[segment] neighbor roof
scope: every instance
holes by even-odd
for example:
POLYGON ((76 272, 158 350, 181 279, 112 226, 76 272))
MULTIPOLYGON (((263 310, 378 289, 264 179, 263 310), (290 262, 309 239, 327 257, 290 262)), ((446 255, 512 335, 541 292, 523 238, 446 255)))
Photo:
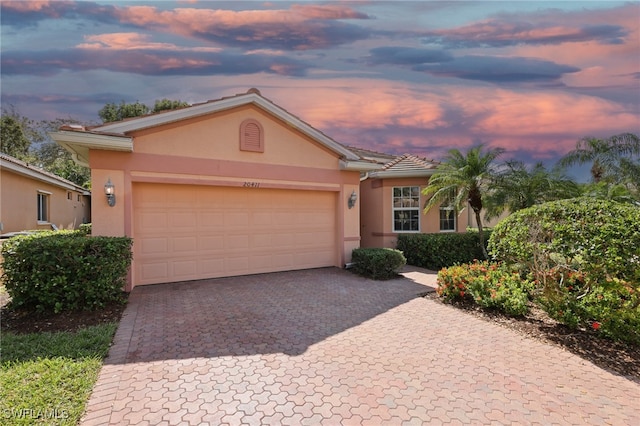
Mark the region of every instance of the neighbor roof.
POLYGON ((81 192, 85 195, 89 195, 91 193, 84 188, 68 180, 39 168, 6 154, 0 153, 0 169, 5 169, 24 176, 44 182, 69 190, 81 192))

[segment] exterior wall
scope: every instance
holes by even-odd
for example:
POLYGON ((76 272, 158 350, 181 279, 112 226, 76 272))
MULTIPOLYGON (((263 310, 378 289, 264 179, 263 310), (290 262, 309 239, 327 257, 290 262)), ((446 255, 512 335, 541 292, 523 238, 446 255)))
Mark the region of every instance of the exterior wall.
POLYGON ((0 221, 3 225, 0 233, 5 233, 39 229, 51 229, 52 224, 61 229, 77 229, 79 225, 90 221, 90 198, 81 192, 63 188, 19 174, 3 168, 0 172, 0 192, 2 200, 0 207, 0 221), (47 193, 49 202, 48 208, 49 218, 48 222, 37 222, 37 195, 39 191, 47 193), (68 199, 68 193, 71 193, 71 199, 68 199))
POLYGON ((90 150, 89 156, 95 198, 92 207, 92 235, 134 236, 132 187, 137 182, 189 185, 212 185, 224 188, 244 188, 255 191, 265 188, 335 192, 338 197, 336 237, 340 243, 335 266, 340 267, 351 260, 351 250, 360 246, 359 201, 353 209, 348 209, 347 199, 353 191, 359 192, 359 171, 348 172, 339 170, 339 156, 255 106, 248 106, 216 114, 187 120, 137 132, 131 135, 134 139, 132 153, 100 150, 90 150), (241 151, 239 132, 241 123, 247 119, 256 119, 264 129, 264 153, 241 151), (108 178, 115 185, 116 205, 109 208, 102 189, 108 178))
MULTIPOLYGON (((366 179, 361 184, 363 209, 361 216, 362 228, 361 232, 362 240, 362 247, 380 247, 395 248, 397 244, 397 237, 399 233, 393 231, 393 219, 392 200, 394 187, 415 186, 420 186, 420 197, 419 204, 423 209, 428 199, 422 194, 422 190, 428 185, 426 178, 394 178, 392 179, 366 179)), ((419 233, 439 233, 439 208, 433 208, 428 213, 420 212, 419 233)), ((464 212, 456 217, 456 232, 465 232, 468 224, 468 216, 464 212)))

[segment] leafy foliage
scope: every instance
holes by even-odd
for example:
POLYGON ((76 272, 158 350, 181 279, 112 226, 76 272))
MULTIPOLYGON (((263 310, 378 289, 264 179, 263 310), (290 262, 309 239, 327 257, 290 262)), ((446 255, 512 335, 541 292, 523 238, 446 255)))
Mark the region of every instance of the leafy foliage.
POLYGON ((390 279, 397 276, 397 271, 406 264, 406 259, 401 251, 387 248, 359 248, 353 250, 352 257, 352 262, 354 262, 354 271, 358 274, 378 280, 383 280, 390 279))
POLYGON ((86 188, 90 188, 90 170, 75 163, 72 158, 70 153, 50 139, 48 132, 58 129, 62 125, 77 122, 72 119, 62 119, 35 121, 22 116, 15 110, 3 110, 1 120, 2 124, 1 147, 0 151, 68 180, 78 185, 86 188))
POLYGON ((190 106, 189 103, 183 101, 175 100, 163 99, 161 100, 156 100, 153 107, 152 112, 155 113, 167 110, 172 110, 190 106))
POLYGON ((147 115, 150 110, 148 106, 137 101, 134 103, 126 103, 122 100, 120 104, 112 103, 107 103, 98 113, 99 116, 105 123, 119 121, 129 118, 147 115))
POLYGON ((427 187, 423 190, 423 194, 431 197, 425 207, 425 212, 444 203, 454 207, 457 212, 463 211, 469 205, 474 212, 478 230, 480 247, 485 259, 487 255, 484 245, 484 232, 480 213, 483 207, 483 195, 487 191, 492 177, 495 173, 495 166, 494 161, 505 151, 500 148, 490 149, 483 153, 483 146, 479 145, 470 149, 467 153, 463 154, 456 149, 451 150, 430 178, 427 187))
POLYGON ((186 102, 177 100, 161 99, 163 100, 156 100, 152 109, 148 106, 138 101, 134 103, 126 103, 122 100, 120 104, 112 103, 107 103, 98 113, 99 117, 106 123, 124 120, 124 119, 142 116, 167 110, 171 110, 185 107, 190 105, 186 102))
POLYGON ((481 262, 476 261, 470 264, 457 265, 439 270, 437 293, 447 302, 459 301, 469 297, 482 308, 493 308, 514 316, 520 316, 526 314, 528 310, 528 295, 531 284, 526 280, 521 279, 520 274, 511 270, 504 266, 485 261, 481 262))
MULTIPOLYGON (((592 163, 591 172, 593 181, 597 183, 603 180, 607 180, 616 183, 622 183, 629 177, 628 172, 628 168, 629 164, 638 167, 637 156, 640 156, 640 139, 637 135, 630 133, 624 133, 612 136, 606 139, 601 139, 590 137, 586 137, 578 141, 575 149, 566 154, 560 161, 560 165, 565 166, 570 166, 576 164, 592 163), (636 155, 636 161, 630 160, 636 155), (626 159, 626 166, 624 163, 623 159, 626 159)), ((636 185, 640 184, 637 180, 636 185)))
POLYGON ((125 237, 86 237, 83 232, 71 231, 48 231, 12 238, 3 244, 1 253, 4 259, 2 266, 4 270, 2 278, 14 306, 42 312, 56 312, 84 309, 90 310, 103 307, 108 303, 120 299, 126 276, 132 258, 131 251, 132 239, 125 237))
POLYGON ((600 332, 616 339, 640 343, 640 245, 640 208, 626 204, 584 197, 575 199, 550 202, 514 213, 496 226, 489 242, 489 250, 496 259, 515 266, 528 273, 536 285, 534 295, 537 302, 554 318, 572 327, 589 327, 595 324, 600 332))
POLYGON ((576 197, 580 195, 580 189, 578 185, 559 170, 548 171, 542 163, 537 163, 529 170, 524 163, 517 161, 507 161, 503 170, 494 176, 491 183, 491 189, 486 199, 487 217, 492 218, 500 216, 505 210, 513 212, 545 202, 576 197))
POLYGON ((480 245, 478 232, 470 231, 464 233, 443 233, 421 234, 398 234, 397 249, 403 252, 407 259, 408 264, 434 270, 455 265, 461 263, 469 263, 476 259, 482 258, 483 254, 480 245))

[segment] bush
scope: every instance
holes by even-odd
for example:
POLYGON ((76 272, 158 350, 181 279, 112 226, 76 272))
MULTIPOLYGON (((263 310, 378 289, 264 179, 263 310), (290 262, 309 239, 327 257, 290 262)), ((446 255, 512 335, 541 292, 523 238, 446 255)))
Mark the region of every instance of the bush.
MULTIPOLYGON (((469 231, 465 233, 444 233, 422 234, 402 234, 398 235, 397 249, 402 251, 406 257, 408 264, 434 270, 438 270, 444 267, 449 267, 458 264, 469 263, 477 259, 482 259, 483 255, 480 245, 477 231, 469 231)), ((485 242, 490 237, 491 231, 485 230, 485 242)))
POLYGON ((86 235, 91 235, 92 228, 92 224, 90 223, 84 223, 79 226, 78 231, 86 235))
POLYGON ((521 278, 519 273, 512 271, 505 266, 494 263, 476 261, 470 264, 457 265, 439 270, 437 292, 446 302, 459 301, 466 299, 472 299, 475 303, 484 308, 493 308, 513 316, 522 316, 528 312, 528 293, 531 288, 531 283, 521 278))
POLYGON ((103 307, 108 303, 120 299, 132 256, 131 251, 132 239, 125 237, 87 237, 78 231, 57 231, 16 237, 4 242, 2 249, 4 271, 2 278, 14 306, 35 310, 40 312, 51 311, 58 313, 62 311, 85 309, 90 310, 103 307))
POLYGON ((378 280, 384 280, 392 278, 396 276, 398 270, 406 264, 406 259, 401 251, 387 248, 359 248, 352 251, 352 262, 354 262, 354 271, 358 274, 378 280))
POLYGON ((640 209, 632 205, 590 198, 577 198, 546 203, 517 212, 502 221, 495 227, 489 242, 489 251, 497 259, 516 266, 528 273, 536 285, 535 299, 550 316, 571 327, 592 328, 611 338, 640 343, 640 209))

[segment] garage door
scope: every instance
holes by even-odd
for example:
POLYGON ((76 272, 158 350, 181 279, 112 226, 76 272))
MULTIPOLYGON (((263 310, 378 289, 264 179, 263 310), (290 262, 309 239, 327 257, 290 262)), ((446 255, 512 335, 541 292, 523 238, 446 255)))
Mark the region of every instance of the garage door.
POLYGON ((221 187, 135 183, 133 189, 134 221, 133 225, 134 245, 134 285, 179 281, 329 266, 336 265, 338 254, 336 240, 336 196, 334 192, 221 187))

